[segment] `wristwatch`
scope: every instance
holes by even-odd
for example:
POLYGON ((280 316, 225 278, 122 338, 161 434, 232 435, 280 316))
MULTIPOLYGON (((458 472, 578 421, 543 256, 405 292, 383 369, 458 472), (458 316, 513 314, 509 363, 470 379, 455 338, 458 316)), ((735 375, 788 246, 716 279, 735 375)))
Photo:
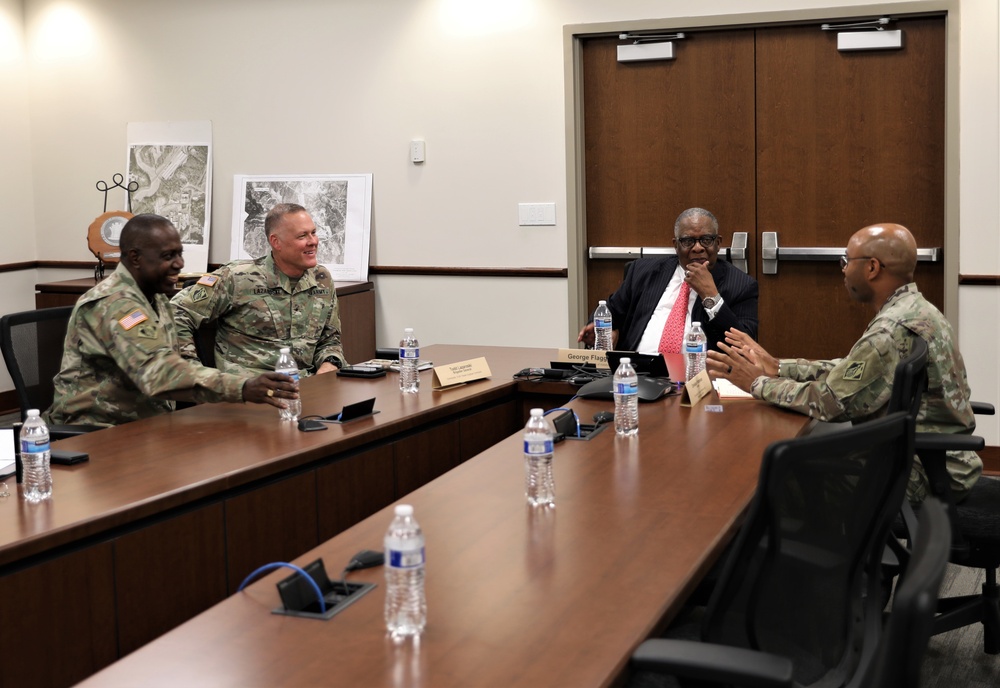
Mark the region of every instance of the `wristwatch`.
POLYGON ((323 362, 325 363, 329 363, 335 366, 340 367, 340 362, 338 358, 334 356, 330 356, 325 358, 323 362))
POLYGON ((709 311, 716 307, 721 301, 721 296, 717 295, 716 296, 703 299, 702 304, 705 310, 709 311))

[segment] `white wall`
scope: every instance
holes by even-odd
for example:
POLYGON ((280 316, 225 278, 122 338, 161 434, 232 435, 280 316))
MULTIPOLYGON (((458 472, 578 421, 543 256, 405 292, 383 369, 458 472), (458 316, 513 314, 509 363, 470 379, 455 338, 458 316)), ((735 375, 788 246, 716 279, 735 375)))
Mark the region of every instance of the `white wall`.
MULTIPOLYGON (((33 198, 34 208, 20 209, 22 226, 34 229, 38 247, 18 246, 16 259, 89 260, 83 230, 102 208, 93 184, 124 168, 126 123, 134 120, 212 120, 215 140, 211 262, 228 259, 233 174, 367 172, 374 173, 372 264, 382 265, 485 267, 567 267, 566 98, 563 26, 690 16, 731 15, 733 23, 759 20, 761 13, 801 16, 863 15, 944 8, 950 10, 951 41, 961 40, 949 95, 961 132, 954 184, 960 217, 961 273, 1000 274, 998 239, 998 24, 996 0, 840 1, 819 9, 809 0, 704 0, 698 4, 680 0, 333 0, 176 0, 159 4, 126 0, 23 0, 27 52, 31 64, 29 128, 22 103, 0 113, 0 139, 31 148, 17 167, 32 167, 33 190, 0 189, 5 211, 12 198, 33 198), (556 227, 518 228, 517 202, 556 202, 556 227), (60 20, 75 27, 64 40, 44 46, 54 10, 74 9, 60 20), (427 140, 427 163, 416 167, 407 160, 408 141, 415 137, 427 140)), ((440 341, 565 346, 572 328, 567 281, 557 279, 378 276, 378 345, 394 345, 403 326, 415 326, 424 343, 440 341), (545 308, 525 306, 534 299, 545 308)), ((978 397, 1000 404, 997 365, 998 289, 972 286, 959 291, 960 338, 978 397)), ((1000 444, 1000 425, 995 419, 984 426, 990 444, 1000 444)), ((17 18, 21 2, 0 0, 0 12, 17 18)), ((0 182, 12 177, 5 155, 0 182)), ((14 70, 14 82, 23 83, 23 70, 14 70)))

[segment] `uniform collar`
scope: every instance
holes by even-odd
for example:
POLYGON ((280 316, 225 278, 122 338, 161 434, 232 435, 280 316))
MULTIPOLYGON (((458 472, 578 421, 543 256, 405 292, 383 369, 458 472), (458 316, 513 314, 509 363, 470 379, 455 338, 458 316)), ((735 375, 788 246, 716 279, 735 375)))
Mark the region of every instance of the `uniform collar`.
POLYGON ((270 251, 264 258, 264 266, 271 278, 272 286, 276 286, 281 288, 290 294, 307 290, 317 286, 316 277, 316 268, 311 268, 306 270, 301 277, 296 280, 283 273, 277 266, 273 259, 273 255, 270 251))

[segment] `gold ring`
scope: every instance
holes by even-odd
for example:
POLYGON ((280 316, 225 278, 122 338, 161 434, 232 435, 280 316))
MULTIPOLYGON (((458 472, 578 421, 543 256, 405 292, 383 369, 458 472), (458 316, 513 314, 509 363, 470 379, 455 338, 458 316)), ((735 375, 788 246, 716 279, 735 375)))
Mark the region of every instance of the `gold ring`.
POLYGON ((269 397, 273 397, 274 395, 274 390, 272 389, 268 389, 267 392, 267 396, 269 397))

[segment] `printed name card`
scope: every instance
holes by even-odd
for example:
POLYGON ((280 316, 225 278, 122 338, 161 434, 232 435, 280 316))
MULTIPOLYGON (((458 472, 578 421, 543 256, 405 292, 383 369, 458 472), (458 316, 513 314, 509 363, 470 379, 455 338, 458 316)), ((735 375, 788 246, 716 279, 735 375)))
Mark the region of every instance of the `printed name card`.
POLYGON ((470 382, 491 377, 491 371, 484 357, 438 366, 433 369, 433 376, 432 385, 433 389, 443 389, 470 382))
POLYGON ((563 362, 572 363, 580 365, 585 364, 592 364, 599 368, 608 368, 606 352, 598 350, 574 349, 562 348, 558 350, 555 360, 559 362, 563 362))
POLYGON ((689 407, 695 405, 700 401, 710 392, 714 390, 707 368, 697 375, 692 379, 687 381, 683 389, 680 405, 689 407))

